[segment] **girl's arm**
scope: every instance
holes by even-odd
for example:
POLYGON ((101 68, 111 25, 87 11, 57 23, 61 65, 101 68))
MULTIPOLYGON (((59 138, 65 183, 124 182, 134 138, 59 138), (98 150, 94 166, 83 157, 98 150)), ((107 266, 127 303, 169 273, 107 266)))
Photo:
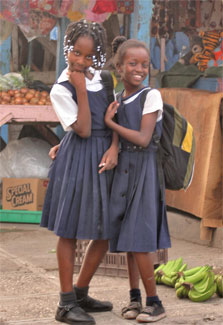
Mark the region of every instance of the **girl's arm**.
POLYGON ((78 104, 78 112, 77 119, 71 126, 71 127, 80 137, 85 138, 89 137, 91 134, 91 114, 88 99, 84 73, 76 71, 71 72, 70 70, 68 73, 69 78, 69 82, 75 87, 76 91, 77 98, 78 104))
POLYGON ((119 138, 117 133, 115 132, 113 132, 112 142, 110 147, 109 148, 104 154, 99 165, 99 174, 106 170, 112 169, 116 166, 117 166, 118 161, 119 143, 119 138))
POLYGON ((153 113, 144 114, 142 117, 140 129, 139 131, 134 130, 123 127, 116 123, 113 119, 117 110, 119 105, 117 101, 109 105, 105 117, 105 122, 107 126, 124 138, 130 142, 141 147, 146 148, 149 144, 151 140, 152 136, 156 123, 158 112, 159 111, 151 112, 153 113))
POLYGON ((56 158, 58 150, 60 146, 60 144, 58 144, 54 146, 50 149, 49 153, 49 157, 53 160, 56 158))

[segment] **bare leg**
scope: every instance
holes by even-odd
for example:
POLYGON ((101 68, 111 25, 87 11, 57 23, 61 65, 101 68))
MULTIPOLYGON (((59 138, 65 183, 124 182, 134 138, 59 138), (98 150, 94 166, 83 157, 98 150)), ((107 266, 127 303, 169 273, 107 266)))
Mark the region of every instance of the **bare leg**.
POLYGON ((89 284, 93 276, 106 253, 108 249, 108 240, 94 240, 89 243, 87 248, 83 262, 81 268, 75 288, 76 296, 77 294, 77 299, 79 306, 88 312, 103 312, 112 310, 113 306, 109 301, 100 301, 96 299, 92 298, 88 295, 89 284))
POLYGON ((129 293, 130 297, 130 302, 126 307, 122 308, 122 316, 126 319, 135 319, 140 312, 141 308, 141 293, 139 287, 139 272, 137 264, 135 258, 134 254, 132 252, 128 252, 127 255, 127 259, 128 273, 130 289, 129 293))
POLYGON ((87 287, 89 284, 93 276, 101 262, 106 253, 108 249, 108 240, 91 240, 87 248, 83 262, 80 271, 76 285, 78 288, 87 287))
POLYGON ((130 252, 128 252, 127 255, 127 259, 128 273, 129 279, 130 289, 134 289, 139 288, 139 272, 136 261, 134 255, 130 252))
POLYGON ((57 244, 57 257, 59 270, 59 274, 61 289, 62 292, 69 292, 73 291, 73 280, 74 260, 75 248, 76 240, 72 239, 68 239, 60 237, 57 244))
POLYGON ((153 259, 151 254, 149 253, 138 253, 134 252, 133 254, 134 254, 138 267, 145 289, 147 297, 151 297, 156 296, 156 284, 155 280, 154 273, 153 259))

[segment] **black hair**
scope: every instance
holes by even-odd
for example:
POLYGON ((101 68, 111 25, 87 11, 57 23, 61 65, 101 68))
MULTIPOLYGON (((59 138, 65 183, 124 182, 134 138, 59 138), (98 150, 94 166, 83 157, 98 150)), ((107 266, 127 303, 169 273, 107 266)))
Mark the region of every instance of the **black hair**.
POLYGON ((116 54, 119 47, 123 42, 127 41, 127 38, 124 36, 117 36, 113 39, 112 44, 112 56, 114 57, 116 54))
POLYGON ((128 41, 125 37, 121 36, 117 36, 113 41, 114 45, 113 44, 114 61, 115 65, 120 64, 122 64, 127 50, 130 48, 144 48, 147 52, 149 56, 149 50, 145 42, 137 40, 138 39, 128 39, 128 41))
POLYGON ((97 69, 98 68, 102 68, 106 61, 106 45, 107 39, 106 32, 104 28, 101 24, 94 22, 89 22, 84 19, 78 20, 80 21, 70 23, 67 27, 65 34, 64 41, 64 54, 66 62, 67 60, 67 56, 68 52, 72 50, 72 48, 79 37, 88 36, 92 38, 94 43, 94 50, 95 54, 93 58, 93 67, 97 69))

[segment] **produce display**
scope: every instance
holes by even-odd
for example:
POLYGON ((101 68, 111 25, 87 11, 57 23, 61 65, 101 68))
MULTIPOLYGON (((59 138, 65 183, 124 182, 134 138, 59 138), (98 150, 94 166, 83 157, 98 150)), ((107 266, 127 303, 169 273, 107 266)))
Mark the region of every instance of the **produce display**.
POLYGON ((168 261, 166 264, 162 264, 154 270, 155 279, 157 284, 164 284, 171 287, 174 287, 176 291, 176 296, 179 298, 188 298, 194 302, 202 302, 207 300, 211 298, 215 293, 221 298, 223 297, 223 271, 216 272, 213 267, 208 265, 200 266, 195 267, 187 270, 187 264, 183 263, 183 259, 181 256, 179 259, 173 260, 168 261))
POLYGON ((48 92, 46 91, 40 91, 33 89, 26 88, 22 88, 20 89, 12 89, 5 91, 0 91, 0 104, 11 105, 51 105, 50 97, 48 92))
POLYGON ((5 75, 0 75, 0 104, 9 105, 51 105, 50 97, 48 91, 41 89, 35 89, 36 82, 32 80, 29 74, 31 68, 27 67, 22 67, 21 73, 16 73, 12 72, 5 75))

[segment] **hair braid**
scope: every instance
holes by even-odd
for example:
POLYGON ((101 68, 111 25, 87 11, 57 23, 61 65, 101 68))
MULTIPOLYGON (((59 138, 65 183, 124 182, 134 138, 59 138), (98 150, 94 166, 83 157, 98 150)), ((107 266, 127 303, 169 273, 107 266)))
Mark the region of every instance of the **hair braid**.
POLYGON ((86 20, 82 19, 78 21, 70 23, 67 28, 64 39, 64 56, 67 63, 67 54, 74 49, 73 47, 78 38, 82 36, 88 36, 92 38, 94 43, 94 51, 95 53, 93 57, 93 67, 97 69, 102 68, 106 61, 106 43, 107 39, 106 34, 104 27, 100 24, 95 22, 89 22, 86 20))

